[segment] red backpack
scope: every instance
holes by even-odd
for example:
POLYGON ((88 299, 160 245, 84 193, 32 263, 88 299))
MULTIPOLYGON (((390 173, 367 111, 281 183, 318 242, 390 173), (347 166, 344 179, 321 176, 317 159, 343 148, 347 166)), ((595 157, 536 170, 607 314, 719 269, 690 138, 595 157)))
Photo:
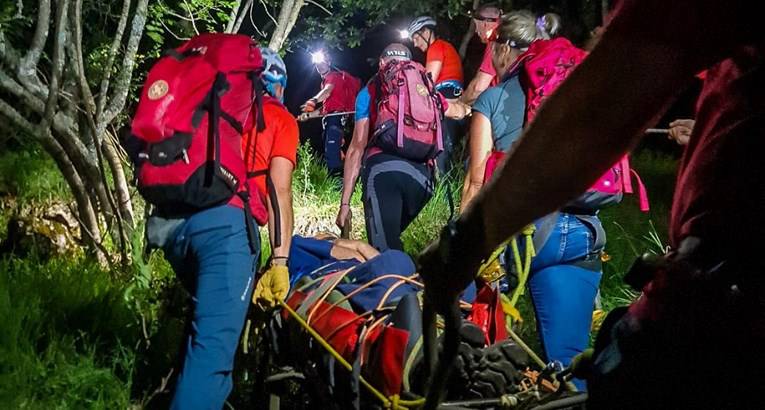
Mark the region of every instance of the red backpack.
MULTIPOLYGON (((556 38, 551 40, 540 40, 533 42, 527 51, 519 57, 510 70, 511 74, 518 73, 521 85, 526 95, 526 125, 530 124, 544 102, 587 56, 586 52, 576 47, 566 38, 556 38)), ((641 211, 648 211, 649 207, 646 190, 637 173, 630 168, 628 156, 625 156, 615 164, 584 194, 568 204, 569 207, 586 212, 621 202, 624 193, 634 193, 631 175, 636 176, 641 211)), ((489 179, 505 154, 501 152, 494 152, 487 162, 485 180, 489 179)))
POLYGON ((248 36, 210 33, 196 36, 176 49, 170 51, 155 64, 148 73, 132 123, 132 136, 141 142, 142 150, 137 156, 136 172, 139 191, 147 201, 161 209, 180 212, 192 212, 224 204, 230 204, 245 208, 249 232, 253 234, 252 216, 262 225, 267 222, 267 212, 262 199, 257 194, 251 201, 249 195, 251 182, 247 177, 247 169, 242 153, 242 134, 252 130, 256 122, 260 131, 264 126, 260 108, 262 92, 259 76, 263 69, 263 63, 258 46, 248 36))
POLYGON ((427 162, 434 159, 443 149, 441 125, 442 115, 442 105, 431 78, 427 75, 423 66, 413 61, 391 61, 382 68, 375 81, 376 89, 373 94, 377 103, 373 123, 371 146, 384 152, 396 155, 415 162, 427 162))

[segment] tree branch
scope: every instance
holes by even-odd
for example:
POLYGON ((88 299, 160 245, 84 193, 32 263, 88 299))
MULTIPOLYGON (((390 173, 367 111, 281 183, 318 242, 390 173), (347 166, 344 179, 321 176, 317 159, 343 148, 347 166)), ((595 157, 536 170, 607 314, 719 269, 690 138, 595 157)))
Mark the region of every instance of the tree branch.
POLYGON ((110 123, 124 108, 128 94, 133 72, 135 65, 135 61, 139 43, 142 37, 147 15, 147 8, 148 0, 138 0, 132 21, 130 33, 122 64, 122 70, 119 74, 109 106, 105 113, 104 124, 110 123))
POLYGON ((49 85, 48 96, 43 116, 39 126, 40 131, 44 133, 48 133, 56 111, 65 56, 64 47, 67 35, 67 31, 65 27, 67 16, 67 11, 69 4, 69 0, 60 0, 57 6, 55 22, 55 33, 52 60, 52 71, 49 85))
POLYGON ((254 7, 254 0, 248 0, 244 7, 241 11, 236 19, 236 21, 233 26, 231 33, 238 33, 239 30, 246 16, 254 7))
POLYGON ((235 33, 239 30, 234 31, 235 26, 240 7, 241 7, 241 0, 236 0, 233 5, 228 20, 227 25, 224 32, 227 33, 235 33))
MULTIPOLYGON (((96 122, 99 123, 102 114, 108 100, 108 91, 112 72, 114 68, 114 62, 122 40, 127 23, 130 10, 131 0, 123 0, 123 5, 118 23, 116 32, 110 47, 104 74, 99 89, 99 98, 96 110, 96 122)), ((76 40, 81 43, 81 39, 79 38, 76 40)))
POLYGON ((186 8, 186 10, 189 16, 190 21, 192 25, 192 27, 196 35, 200 34, 197 28, 196 24, 196 20, 191 9, 191 7, 186 0, 182 0, 186 8))
MULTIPOLYGON (((44 115, 45 109, 45 102, 33 95, 25 88, 14 80, 0 68, 0 88, 19 98, 21 103, 25 104, 28 108, 40 115, 44 115)), ((76 138, 77 132, 77 127, 73 119, 60 112, 54 115, 52 124, 55 131, 61 134, 76 138)))
POLYGON ((21 56, 17 50, 15 50, 7 40, 3 32, 0 30, 0 61, 7 65, 9 69, 13 72, 17 72, 21 60, 21 56))
POLYGON ((277 24, 269 43, 269 48, 276 51, 280 50, 284 44, 288 35, 294 26, 301 9, 305 3, 305 0, 284 0, 281 7, 277 24))
POLYGON ((260 29, 255 22, 253 17, 254 3, 253 3, 249 9, 248 16, 249 16, 249 20, 252 25, 257 32, 259 36, 264 38, 265 36, 265 32, 261 30, 260 29))
POLYGON ((330 16, 333 16, 333 13, 322 5, 317 2, 318 1, 310 0, 306 0, 306 2, 315 6, 319 8, 330 16))
POLYGON ((16 14, 12 17, 15 19, 23 18, 23 10, 24 6, 23 4, 23 0, 17 0, 16 5, 17 9, 16 14))
POLYGON ((278 26, 277 20, 274 17, 270 12, 267 5, 264 0, 259 0, 265 11, 267 16, 271 19, 272 22, 274 23, 275 27, 278 26))
MULTIPOLYGON (((82 48, 82 27, 81 20, 82 0, 76 0, 73 4, 72 16, 73 22, 73 40, 69 45, 72 52, 71 54, 77 74, 77 78, 80 89, 83 105, 93 132, 95 132, 96 126, 95 121, 96 103, 85 74, 83 53, 82 48)), ((95 134, 96 141, 98 136, 95 134)))
POLYGON ((38 16, 36 28, 29 49, 21 61, 18 68, 17 74, 20 82, 36 95, 46 97, 45 89, 36 73, 38 63, 48 37, 50 22, 50 10, 51 12, 50 0, 40 0, 38 8, 38 16))

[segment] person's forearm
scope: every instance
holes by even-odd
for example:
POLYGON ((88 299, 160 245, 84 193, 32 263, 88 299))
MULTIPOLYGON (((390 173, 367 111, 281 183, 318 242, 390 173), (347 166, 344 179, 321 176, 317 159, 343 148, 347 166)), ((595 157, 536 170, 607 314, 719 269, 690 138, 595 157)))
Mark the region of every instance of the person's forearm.
POLYGON ((341 204, 349 204, 358 178, 360 173, 361 163, 363 154, 363 150, 360 150, 356 147, 350 146, 347 152, 344 165, 343 188, 341 198, 341 204))
POLYGON ((475 111, 470 124, 470 129, 468 145, 470 155, 468 165, 468 171, 465 178, 461 206, 461 211, 463 212, 483 186, 486 170, 487 160, 492 151, 494 144, 490 120, 486 115, 478 111, 475 111))
POLYGON ((344 165, 343 184, 343 188, 341 198, 341 204, 349 204, 360 172, 363 157, 368 141, 369 123, 369 119, 364 118, 357 121, 355 125, 351 142, 347 151, 344 165))
POLYGON ((464 104, 472 105, 482 92, 486 90, 491 84, 492 76, 482 71, 478 71, 478 72, 466 89, 460 99, 464 104))
POLYGON ((460 208, 461 212, 465 212, 468 208, 470 204, 475 198, 475 197, 483 186, 483 184, 474 185, 474 184, 468 183, 464 190, 463 196, 461 200, 461 204, 460 208))
POLYGON ((497 245, 535 219, 555 210, 586 189, 639 140, 641 133, 668 105, 676 92, 683 89, 693 75, 692 68, 683 60, 681 51, 641 42, 638 38, 603 39, 600 45, 545 104, 504 165, 497 171, 500 175, 481 191, 461 218, 461 222, 486 227, 481 243, 483 253, 487 254, 497 245))
POLYGON ((313 97, 312 98, 316 100, 318 103, 322 103, 326 100, 328 99, 331 94, 333 88, 332 85, 328 85, 323 88, 313 97))
POLYGON ((281 189, 277 188, 276 191, 280 216, 280 244, 278 247, 274 246, 276 242, 275 226, 276 222, 271 201, 269 201, 269 235, 272 251, 272 255, 276 257, 288 257, 294 225, 294 216, 292 200, 292 196, 289 189, 281 189))

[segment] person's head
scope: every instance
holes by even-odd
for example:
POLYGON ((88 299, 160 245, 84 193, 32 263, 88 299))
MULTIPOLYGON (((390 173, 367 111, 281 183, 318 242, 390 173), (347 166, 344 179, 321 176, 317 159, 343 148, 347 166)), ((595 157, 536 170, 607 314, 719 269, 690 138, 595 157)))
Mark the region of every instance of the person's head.
POLYGON ((429 47, 437 38, 435 32, 436 20, 429 16, 420 16, 413 20, 408 28, 408 32, 415 47, 424 52, 426 52, 429 47))
POLYGON ((311 53, 311 57, 312 61, 315 66, 318 73, 323 77, 328 74, 331 68, 331 60, 329 55, 323 50, 319 50, 311 53))
POLYGON ((472 14, 476 33, 483 43, 487 43, 496 37, 497 28, 499 27, 501 19, 503 13, 499 6, 494 3, 490 3, 479 6, 472 14))
POLYGON ((379 60, 379 67, 381 68, 391 61, 406 61, 411 60, 411 52, 408 47, 403 44, 399 43, 392 43, 386 47, 381 54, 379 60))
POLYGON ((526 10, 510 12, 502 17, 502 22, 498 29, 498 33, 493 52, 493 64, 498 73, 504 73, 515 61, 534 41, 542 39, 549 39, 557 35, 561 27, 561 21, 559 16, 553 13, 549 13, 539 17, 526 10))
POLYGON ((287 84, 287 71, 286 66, 279 54, 269 48, 263 47, 260 49, 264 64, 264 70, 261 76, 261 80, 267 93, 273 97, 283 102, 284 94, 287 84))

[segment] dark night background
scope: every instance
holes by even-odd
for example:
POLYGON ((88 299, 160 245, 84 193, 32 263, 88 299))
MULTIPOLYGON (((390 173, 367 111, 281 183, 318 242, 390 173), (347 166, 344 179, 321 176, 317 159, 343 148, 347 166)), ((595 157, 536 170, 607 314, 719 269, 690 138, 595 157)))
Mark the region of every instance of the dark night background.
MULTIPOLYGON (((405 28, 414 16, 397 16, 390 19, 387 24, 377 26, 370 30, 362 40, 360 46, 355 48, 346 48, 336 45, 326 45, 319 39, 299 43, 291 47, 284 57, 288 70, 289 80, 284 104, 295 115, 300 113, 299 107, 320 89, 321 79, 311 63, 309 51, 325 49, 332 59, 332 64, 337 68, 358 77, 365 83, 377 71, 377 58, 384 47, 392 42, 399 42, 398 29, 405 28)), ((579 45, 583 44, 588 38, 591 30, 600 24, 601 2, 593 0, 538 0, 534 1, 513 1, 514 9, 527 8, 540 15, 550 11, 558 13, 563 19, 563 35, 579 45), (582 14, 582 10, 590 12, 582 14)), ((674 119, 692 117, 695 101, 701 86, 701 81, 679 95, 677 102, 656 126, 664 128, 674 119)), ((450 20, 438 19, 437 33, 458 48, 464 32, 468 29, 470 20, 467 16, 468 4, 465 4, 465 15, 454 17, 450 20)), ((485 47, 475 35, 469 46, 467 56, 463 64, 466 85, 474 75, 480 62, 485 47)), ((320 152, 322 131, 320 118, 300 123, 301 141, 310 141, 312 146, 320 152)), ((643 141, 644 145, 667 152, 678 152, 675 145, 662 136, 651 136, 643 141)), ((407 43, 416 59, 424 63, 424 54, 412 47, 411 43, 407 43)), ((247 34, 254 34, 254 30, 243 25, 241 32, 247 34)), ((356 25, 363 26, 363 14, 355 17, 356 25)))

